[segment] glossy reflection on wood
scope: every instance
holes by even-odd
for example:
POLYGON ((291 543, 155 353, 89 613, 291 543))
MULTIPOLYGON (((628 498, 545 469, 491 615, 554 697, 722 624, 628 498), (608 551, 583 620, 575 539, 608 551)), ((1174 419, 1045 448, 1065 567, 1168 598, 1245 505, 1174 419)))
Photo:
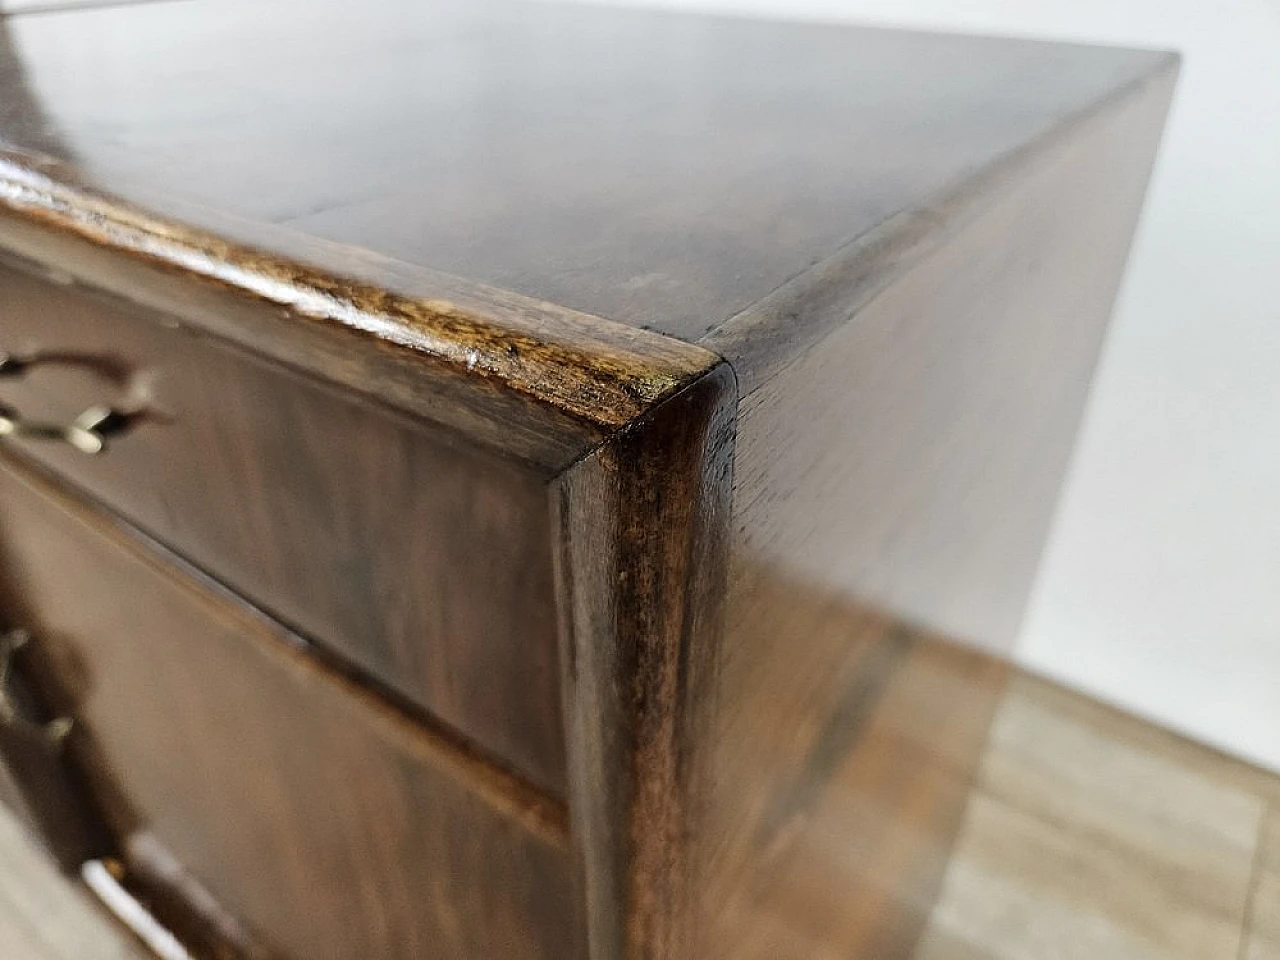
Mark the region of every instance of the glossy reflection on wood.
POLYGON ((703 949, 716 955, 907 957, 941 875, 1003 674, 993 660, 938 643, 948 636, 1007 650, 1021 616, 1120 273, 1173 80, 1166 74, 1121 96, 1052 141, 938 204, 931 234, 922 239, 912 221, 835 259, 711 338, 740 371, 733 529, 722 668, 707 695, 719 715, 705 759, 709 801, 700 810, 704 905, 712 934, 703 949), (780 335, 790 310, 805 312, 820 337, 809 344, 780 335), (930 637, 911 624, 932 624, 946 632, 930 637), (846 597, 847 611, 827 598, 846 597))
POLYGON ((0 392, 21 409, 71 415, 104 388, 134 390, 157 410, 95 461, 24 446, 61 483, 167 544, 73 553, 84 524, 114 543, 115 527, 88 508, 25 508, 0 526, 30 568, 69 570, 17 583, 5 616, 48 628, 64 684, 85 658, 84 708, 103 748, 92 769, 219 900, 294 960, 433 954, 645 960, 905 956, 936 887, 1004 668, 944 636, 1004 648, 1024 604, 1177 69, 1169 54, 583 8, 480 3, 193 0, 0 18, 0 247, 15 263, 0 274, 0 348, 96 357, 99 371, 45 365, 0 392), (306 635, 298 638, 180 582, 187 562, 306 635), (155 598, 139 631, 111 617, 92 628, 84 597, 108 609, 120 593, 155 598), (266 845, 288 875, 268 876, 249 852, 266 845), (92 572, 120 568, 109 597, 92 572), (333 794, 334 770, 358 786, 333 794))
POLYGON ((4 298, 0 350, 31 361, 29 372, 0 379, 0 399, 31 417, 64 424, 95 404, 108 403, 143 412, 136 424, 101 456, 87 456, 63 444, 33 442, 23 448, 232 588, 439 717, 550 792, 563 796, 565 777, 545 478, 530 468, 468 448, 460 438, 380 409, 117 298, 0 266, 4 298))
POLYGON ((373 0, 355 15, 344 1, 161 3, 11 19, 6 27, 42 114, 5 128, 2 139, 71 160, 99 186, 127 194, 143 188, 257 221, 286 222, 308 233, 454 273, 612 319, 695 339, 878 223, 1007 153, 1147 72, 1158 57, 1084 47, 550 5, 373 0))
MULTIPOLYGON (((1172 88, 1173 75, 1164 72, 977 183, 966 184, 920 215, 932 228, 921 236, 918 221, 889 226, 727 325, 706 342, 735 364, 741 389, 735 500, 736 549, 750 562, 774 564, 798 577, 991 649, 1008 650, 1015 636, 1079 422, 1172 88), (807 318, 809 330, 787 319, 797 313, 807 318)), ((730 605, 749 609, 753 597, 742 591, 730 605)))
POLYGON ((583 865, 593 957, 682 957, 690 941, 688 906, 697 896, 690 860, 690 825, 699 752, 707 746, 709 704, 705 701, 721 635, 735 402, 732 372, 726 365, 656 409, 641 429, 623 433, 561 477, 556 491, 560 551, 557 573, 562 619, 562 640, 571 763, 570 801, 583 865))
POLYGON ((121 836, 145 830, 269 947, 287 956, 327 958, 436 956, 461 960, 484 956, 558 960, 579 955, 579 921, 562 811, 544 798, 486 771, 483 763, 439 741, 337 675, 313 663, 276 627, 163 562, 113 523, 94 516, 7 464, 0 472, 0 549, 6 614, 23 622, 38 639, 47 684, 62 692, 88 739, 84 758, 121 836))

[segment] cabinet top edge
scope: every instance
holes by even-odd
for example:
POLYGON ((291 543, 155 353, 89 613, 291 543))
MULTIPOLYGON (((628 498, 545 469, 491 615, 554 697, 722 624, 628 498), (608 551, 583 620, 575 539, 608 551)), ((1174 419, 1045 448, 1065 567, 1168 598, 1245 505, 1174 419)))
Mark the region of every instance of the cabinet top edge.
MULTIPOLYGON (((76 277, 82 271, 76 251, 84 246, 203 285, 216 287, 275 309, 277 315, 302 325, 317 324, 356 335, 352 348, 391 352, 410 363, 421 360, 423 378, 443 364, 454 376, 452 383, 473 383, 477 390, 504 390, 543 409, 565 434, 549 449, 543 465, 557 469, 715 367, 720 357, 701 347, 354 248, 316 239, 288 228, 246 223, 235 217, 168 197, 155 203, 167 213, 154 215, 146 192, 134 193, 143 203, 129 202, 80 184, 75 170, 58 161, 0 143, 0 247, 56 272, 76 277)), ((381 399, 412 414, 425 412, 390 392, 381 399)), ((322 367, 312 372, 325 379, 342 381, 342 372, 322 367)), ((378 383, 348 384, 378 397, 378 383)), ((199 312, 181 318, 200 326, 199 312)), ((117 293, 129 296, 127 283, 117 293)))
POLYGON ((584 5, 478 0, 370 0, 356 8, 339 0, 186 0, 182 2, 45 4, 39 10, 0 17, 0 140, 64 163, 86 186, 170 216, 184 202, 240 221, 255 248, 277 251, 278 228, 453 276, 693 343, 881 222, 919 207, 944 187, 988 167, 1167 61, 1163 53, 1072 44, 584 5), (164 203, 142 203, 149 190, 164 203))
MULTIPOLYGON (((707 332, 697 343, 723 356, 735 367, 743 394, 749 393, 775 371, 840 324, 849 320, 1003 194, 1045 164, 1063 162, 1064 146, 1110 116, 1133 107, 1157 111, 1163 120, 1181 67, 1181 56, 1174 52, 1157 52, 1148 69, 1096 101, 1092 101, 1013 150, 947 184, 912 207, 887 217, 732 317, 707 332)), ((1156 143, 1138 143, 1135 148, 1154 153, 1156 143)))

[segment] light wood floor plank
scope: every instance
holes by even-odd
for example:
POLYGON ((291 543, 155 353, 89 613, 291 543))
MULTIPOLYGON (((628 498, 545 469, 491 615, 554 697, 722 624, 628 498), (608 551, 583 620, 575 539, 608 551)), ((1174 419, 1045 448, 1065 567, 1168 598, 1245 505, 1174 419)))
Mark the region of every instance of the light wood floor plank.
POLYGON ((58 872, 26 835, 21 825, 0 806, 0 957, 4 960, 144 960, 146 955, 130 936, 95 907, 82 887, 58 872))
POLYGON ((1250 921, 1246 932, 1247 946, 1244 956, 1246 960, 1280 960, 1280 808, 1273 807, 1269 812, 1257 861, 1257 870, 1249 915, 1250 921))
POLYGON ((968 816, 925 935, 918 946, 915 960, 1031 960, 1233 960, 1238 949, 1241 916, 1226 915, 1170 889, 1132 849, 1110 843, 1110 838, 1065 829, 982 793, 971 799, 968 816))

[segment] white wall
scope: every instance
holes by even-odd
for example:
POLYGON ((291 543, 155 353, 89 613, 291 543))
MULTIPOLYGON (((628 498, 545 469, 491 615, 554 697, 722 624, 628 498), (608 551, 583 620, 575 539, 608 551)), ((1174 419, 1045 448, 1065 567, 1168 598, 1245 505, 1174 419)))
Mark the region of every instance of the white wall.
POLYGON ((1233 752, 1280 770, 1280 0, 644 0, 654 5, 1096 41, 1180 49, 1185 57, 1181 86, 1083 433, 1019 648, 1024 664, 1233 752))

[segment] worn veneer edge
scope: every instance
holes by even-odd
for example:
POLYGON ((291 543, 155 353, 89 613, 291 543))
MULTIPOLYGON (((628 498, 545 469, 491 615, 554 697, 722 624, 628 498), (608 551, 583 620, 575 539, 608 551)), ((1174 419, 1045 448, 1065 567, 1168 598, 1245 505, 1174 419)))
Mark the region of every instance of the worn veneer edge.
POLYGON ((992 199, 1053 159, 1056 146, 1145 96, 1153 86, 1175 80, 1182 60, 1176 52, 1152 52, 1153 66, 1139 76, 1049 126, 1046 130, 972 174, 942 189, 931 201, 893 216, 841 246, 835 253, 809 268, 707 333, 696 342, 733 362, 744 397, 841 324, 850 321, 901 276, 941 247, 985 209, 992 199))
POLYGON ((553 465, 557 473, 662 399, 702 376, 723 358, 731 358, 744 393, 873 300, 894 278, 936 249, 978 211, 989 196, 1052 151, 1052 147, 1092 119, 1122 105, 1179 68, 1179 55, 1165 52, 1147 72, 1051 126, 1047 131, 939 194, 933 202, 893 216, 711 330, 694 344, 403 263, 360 249, 322 241, 277 225, 245 221, 168 198, 160 206, 192 212, 184 220, 217 224, 217 232, 196 228, 80 185, 74 170, 57 161, 0 143, 0 209, 134 259, 153 263, 287 309, 291 315, 363 334, 400 351, 440 361, 473 379, 492 381, 589 427, 585 441, 572 457, 553 465), (279 252, 271 253, 229 238, 250 232, 279 252))
MULTIPOLYGON (((380 256, 367 250, 330 243, 278 225, 248 221, 171 198, 159 199, 135 190, 149 207, 181 212, 181 221, 81 185, 74 170, 59 162, 0 143, 0 215, 0 247, 100 287, 115 282, 108 270, 88 268, 73 252, 59 257, 58 241, 72 240, 192 283, 212 285, 278 309, 300 328, 317 325, 361 338, 401 363, 420 363, 424 385, 433 365, 444 368, 473 392, 496 391, 531 408, 563 442, 515 451, 556 473, 663 399, 704 374, 720 360, 712 351, 676 339, 380 256)), ((337 363, 312 371, 362 392, 381 391, 377 399, 419 416, 444 416, 437 389, 414 396, 412 382, 398 394, 337 363)), ((254 348, 274 349, 263 330, 193 311, 180 317, 254 348)), ((128 297, 138 291, 124 284, 111 292, 128 297)), ((499 434, 511 414, 494 417, 499 434)), ((285 362, 300 363, 298 357, 276 356, 285 362)))

